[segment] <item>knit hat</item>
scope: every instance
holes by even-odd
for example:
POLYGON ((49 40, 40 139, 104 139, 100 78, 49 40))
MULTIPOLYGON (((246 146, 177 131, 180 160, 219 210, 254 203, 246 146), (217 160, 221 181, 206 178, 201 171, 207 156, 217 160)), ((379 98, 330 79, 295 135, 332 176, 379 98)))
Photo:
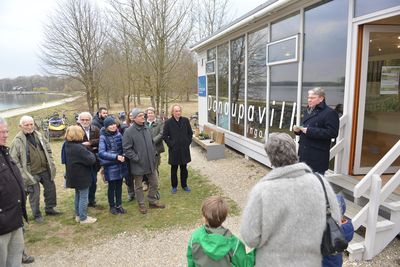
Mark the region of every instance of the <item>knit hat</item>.
POLYGON ((144 113, 144 111, 138 108, 134 108, 134 110, 133 108, 131 112, 133 119, 137 117, 138 114, 143 113, 144 113))
POLYGON ((107 116, 104 121, 104 125, 103 123, 105 129, 109 126, 115 124, 116 124, 116 123, 115 119, 111 116, 107 116))

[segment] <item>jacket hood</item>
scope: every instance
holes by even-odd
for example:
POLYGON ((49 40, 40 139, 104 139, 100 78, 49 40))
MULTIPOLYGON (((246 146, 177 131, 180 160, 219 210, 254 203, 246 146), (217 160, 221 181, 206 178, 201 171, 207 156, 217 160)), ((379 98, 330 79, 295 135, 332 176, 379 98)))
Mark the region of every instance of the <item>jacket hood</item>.
POLYGON ((201 245, 203 252, 208 256, 214 260, 217 261, 221 259, 227 255, 231 250, 234 251, 236 246, 238 246, 238 240, 234 239, 229 230, 223 227, 215 228, 211 228, 207 226, 203 226, 202 229, 203 232, 198 241, 201 245))

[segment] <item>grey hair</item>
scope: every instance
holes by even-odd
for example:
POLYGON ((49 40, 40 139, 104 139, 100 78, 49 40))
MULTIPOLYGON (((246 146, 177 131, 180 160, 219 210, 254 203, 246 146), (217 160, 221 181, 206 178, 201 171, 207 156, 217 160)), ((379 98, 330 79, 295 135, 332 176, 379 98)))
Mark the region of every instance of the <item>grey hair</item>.
POLYGON ((79 123, 82 116, 86 116, 90 118, 91 121, 93 119, 92 115, 88 112, 81 112, 78 116, 78 121, 79 123))
POLYGON ((309 91, 313 92, 313 94, 317 95, 324 98, 325 100, 325 92, 323 88, 320 87, 316 87, 311 89, 307 92, 311 92, 309 91))
POLYGON ((34 121, 32 117, 27 115, 25 115, 21 117, 19 123, 19 125, 22 125, 24 122, 29 121, 34 121))
POLYGON ((5 119, 1 117, 0 118, 0 125, 7 125, 7 123, 5 119))
POLYGON ((145 111, 146 114, 148 110, 149 112, 149 110, 154 112, 152 113, 155 113, 155 108, 153 107, 148 107, 145 111))
POLYGON ((271 133, 268 138, 264 148, 271 163, 273 167, 281 167, 294 164, 298 162, 298 157, 296 151, 296 147, 294 139, 286 133, 271 133))

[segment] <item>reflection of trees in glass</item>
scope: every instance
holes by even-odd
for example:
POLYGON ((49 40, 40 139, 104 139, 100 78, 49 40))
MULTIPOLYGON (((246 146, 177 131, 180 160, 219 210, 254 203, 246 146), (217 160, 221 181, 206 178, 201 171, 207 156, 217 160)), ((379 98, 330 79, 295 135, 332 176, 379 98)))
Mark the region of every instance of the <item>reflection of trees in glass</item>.
POLYGON ((247 101, 248 113, 247 120, 247 137, 258 141, 263 142, 265 136, 266 124, 266 95, 267 77, 266 54, 266 46, 268 39, 268 28, 264 28, 260 30, 249 34, 248 39, 247 76, 247 101))
POLYGON ((244 84, 245 72, 245 40, 244 36, 242 36, 232 41, 231 42, 231 129, 232 131, 242 135, 244 134, 244 119, 245 111, 244 102, 245 88, 244 84))
POLYGON ((270 101, 270 111, 268 120, 269 132, 285 132, 293 136, 291 129, 291 126, 296 123, 296 106, 292 103, 296 103, 297 97, 298 63, 276 65, 271 67, 270 101), (278 75, 284 73, 286 76, 278 75), (272 119, 272 126, 271 123, 271 117, 272 119))
POLYGON ((216 57, 216 48, 212 48, 212 49, 207 50, 207 61, 212 60, 214 60, 216 57))
MULTIPOLYGON (((216 113, 213 108, 214 103, 212 102, 216 101, 216 75, 214 74, 211 74, 207 75, 207 98, 208 118, 208 122, 214 124, 216 124, 216 113)), ((216 59, 216 48, 212 48, 212 49, 207 50, 207 61, 214 60, 216 59)))
POLYGON ((217 47, 217 56, 218 88, 218 126, 223 127, 221 128, 229 129, 229 112, 225 115, 224 109, 227 102, 228 106, 228 112, 229 110, 229 79, 229 43, 225 43, 217 47))
POLYGON ((208 96, 207 99, 208 103, 207 105, 209 110, 208 111, 208 122, 214 124, 216 124, 216 113, 214 110, 215 107, 214 102, 216 99, 216 75, 214 74, 210 75, 207 75, 208 96))

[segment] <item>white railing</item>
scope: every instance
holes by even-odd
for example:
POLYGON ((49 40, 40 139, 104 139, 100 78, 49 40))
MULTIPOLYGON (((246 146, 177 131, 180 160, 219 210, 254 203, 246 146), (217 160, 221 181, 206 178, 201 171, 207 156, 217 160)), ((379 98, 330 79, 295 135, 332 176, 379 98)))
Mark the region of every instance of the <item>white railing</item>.
MULTIPOLYGON (((345 128, 347 124, 348 116, 347 114, 343 114, 340 119, 339 130, 339 134, 337 138, 336 139, 336 143, 330 150, 330 156, 329 160, 331 160, 336 157, 341 153, 340 159, 343 158, 342 152, 343 153, 344 152, 345 144, 345 137, 344 139, 345 133, 345 128)), ((340 161, 336 160, 334 170, 335 174, 339 169, 340 172, 341 168, 342 170, 340 161)))
MULTIPOLYGON (((400 139, 385 155, 367 174, 355 187, 353 194, 355 198, 359 198, 364 195, 366 195, 369 189, 368 203, 352 218, 354 229, 357 230, 361 225, 366 224, 365 243, 364 242, 365 252, 364 259, 372 259, 376 252, 374 249, 375 244, 376 228, 377 227, 379 206, 393 193, 400 184, 400 170, 397 171, 383 187, 381 187, 382 182, 381 180, 381 176, 392 164, 400 155, 400 139)), ((392 205, 398 207, 399 203, 392 205)))

